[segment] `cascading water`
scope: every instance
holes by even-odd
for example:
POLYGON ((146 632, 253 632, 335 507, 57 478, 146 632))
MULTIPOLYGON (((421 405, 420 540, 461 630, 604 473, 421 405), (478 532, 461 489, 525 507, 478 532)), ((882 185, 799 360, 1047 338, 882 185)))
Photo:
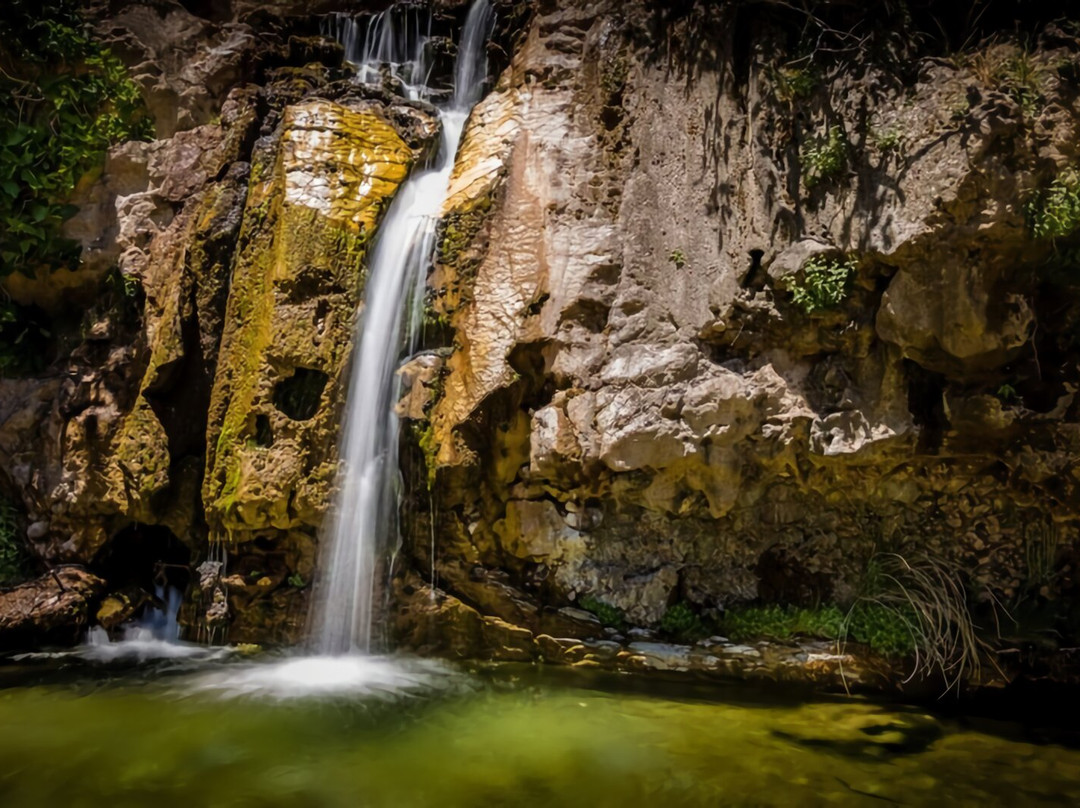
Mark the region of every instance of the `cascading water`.
POLYGON ((152 659, 199 658, 207 659, 219 657, 224 653, 224 649, 214 649, 203 646, 181 642, 178 615, 183 596, 181 590, 164 584, 158 584, 155 590, 157 603, 148 605, 140 617, 120 627, 120 638, 116 640, 111 639, 108 632, 99 625, 88 630, 85 643, 78 652, 85 658, 100 662, 131 661, 143 661, 152 659))
MULTIPOLYGON (((452 97, 447 101, 434 100, 442 122, 441 144, 430 166, 414 174, 402 185, 381 226, 370 258, 363 313, 359 324, 343 429, 339 491, 327 533, 329 551, 323 557, 313 617, 313 650, 322 655, 371 652, 374 589, 383 549, 396 537, 397 421, 392 409, 400 391, 394 371, 403 347, 411 351, 421 311, 425 277, 434 249, 435 228, 466 119, 479 97, 486 71, 485 46, 494 19, 489 0, 478 0, 471 6, 459 43, 452 97)), ((392 9, 372 18, 361 41, 359 26, 352 20, 337 17, 331 25, 347 50, 347 57, 358 65, 359 80, 372 80, 388 70, 412 99, 433 98, 427 86, 430 72, 430 27, 412 10, 396 12, 392 9)))

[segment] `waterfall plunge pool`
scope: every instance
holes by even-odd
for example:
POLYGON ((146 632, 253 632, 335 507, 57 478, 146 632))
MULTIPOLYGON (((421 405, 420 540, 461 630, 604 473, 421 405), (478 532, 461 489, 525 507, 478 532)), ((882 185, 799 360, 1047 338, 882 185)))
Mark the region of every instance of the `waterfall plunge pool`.
POLYGON ((742 686, 513 665, 462 667, 408 659, 343 657, 322 672, 327 680, 321 696, 310 671, 291 670, 308 688, 304 695, 267 686, 288 679, 290 665, 320 665, 317 658, 275 661, 166 659, 118 664, 69 654, 0 660, 0 804, 8 808, 51 805, 85 806, 622 806, 654 803, 669 806, 912 805, 1074 805, 1080 803, 1080 735, 1046 732, 1003 721, 929 714, 924 710, 854 698, 799 698, 742 686), (341 687, 340 677, 365 686, 341 687))

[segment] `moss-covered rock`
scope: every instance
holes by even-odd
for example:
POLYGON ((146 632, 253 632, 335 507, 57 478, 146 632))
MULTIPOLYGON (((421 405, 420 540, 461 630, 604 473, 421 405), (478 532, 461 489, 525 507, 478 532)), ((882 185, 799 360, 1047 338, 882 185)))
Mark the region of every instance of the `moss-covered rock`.
POLYGON ((204 497, 212 541, 241 542, 263 529, 317 528, 328 502, 334 475, 338 401, 363 275, 364 256, 379 219, 412 163, 412 153, 391 125, 373 113, 352 110, 328 101, 314 100, 286 108, 277 142, 261 144, 253 160, 252 179, 239 242, 210 413, 204 497), (309 418, 300 419, 282 411, 281 386, 299 375, 319 376, 325 385, 309 418))

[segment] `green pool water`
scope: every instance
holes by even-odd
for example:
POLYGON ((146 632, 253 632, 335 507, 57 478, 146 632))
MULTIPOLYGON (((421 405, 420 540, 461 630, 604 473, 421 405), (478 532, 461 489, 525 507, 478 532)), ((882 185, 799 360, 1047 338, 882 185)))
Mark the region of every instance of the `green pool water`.
POLYGON ((938 716, 919 710, 848 698, 782 699, 778 691, 520 667, 425 670, 423 684, 402 691, 280 699, 260 692, 240 696, 213 684, 252 664, 171 662, 148 667, 108 668, 8 661, 0 664, 0 806, 186 806, 598 806, 1031 805, 1080 805, 1080 750, 1058 743, 1032 743, 1031 733, 1019 724, 938 716))

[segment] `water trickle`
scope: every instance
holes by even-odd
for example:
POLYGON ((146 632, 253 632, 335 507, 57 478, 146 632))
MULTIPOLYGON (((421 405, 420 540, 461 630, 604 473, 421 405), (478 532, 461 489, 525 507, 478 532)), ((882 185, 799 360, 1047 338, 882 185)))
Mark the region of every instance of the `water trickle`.
POLYGON ((392 407, 401 393, 395 372, 400 354, 412 352, 422 314, 425 277, 434 251, 436 225, 467 116, 481 93, 486 71, 485 45, 494 20, 489 0, 477 0, 471 7, 460 40, 451 99, 442 102, 428 85, 432 66, 430 18, 423 19, 415 9, 390 9, 371 18, 363 30, 356 21, 336 16, 327 24, 346 48, 347 58, 357 64, 359 81, 376 81, 388 74, 402 85, 410 98, 434 101, 442 123, 441 145, 429 166, 412 174, 398 192, 380 227, 370 259, 364 306, 358 327, 342 434, 339 492, 329 522, 313 614, 313 650, 323 655, 371 652, 374 592, 381 562, 396 539, 397 420, 392 407))
POLYGON ((214 651, 198 645, 181 642, 178 615, 183 596, 180 590, 172 586, 158 585, 155 590, 158 605, 152 604, 147 606, 140 617, 120 627, 120 639, 114 641, 102 626, 94 626, 88 631, 84 645, 80 650, 82 657, 102 662, 190 657, 211 657, 214 651))

